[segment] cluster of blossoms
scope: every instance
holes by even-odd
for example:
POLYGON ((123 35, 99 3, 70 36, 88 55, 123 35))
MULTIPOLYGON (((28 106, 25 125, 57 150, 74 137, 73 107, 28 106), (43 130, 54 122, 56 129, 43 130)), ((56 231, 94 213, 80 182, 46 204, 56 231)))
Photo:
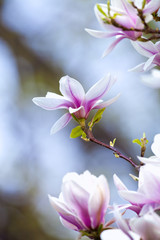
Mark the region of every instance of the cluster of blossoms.
POLYGON ((145 158, 139 157, 140 160, 146 163, 145 165, 140 167, 139 175, 137 179, 138 181, 138 191, 129 191, 126 187, 116 175, 113 176, 115 184, 121 197, 130 203, 119 206, 113 206, 109 205, 110 195, 109 187, 106 179, 103 175, 96 177, 86 170, 83 174, 71 173, 66 174, 63 179, 62 190, 59 198, 49 196, 51 204, 55 210, 59 213, 62 224, 68 228, 80 232, 83 237, 85 235, 91 238, 104 240, 113 239, 126 240, 124 239, 139 240, 141 239, 146 240, 160 240, 160 217, 156 212, 156 210, 160 210, 160 134, 157 134, 152 145, 152 150, 155 155, 149 158, 145 158), (120 211, 129 209, 136 213, 137 216, 129 219, 124 218, 120 212, 120 211), (110 220, 107 211, 114 213, 114 218, 110 220), (111 226, 115 221, 117 224, 117 228, 111 226), (107 220, 105 222, 105 214, 107 220))
MULTIPOLYGON (((96 139, 93 135, 92 130, 95 124, 99 122, 106 107, 116 101, 120 94, 104 102, 102 98, 111 88, 117 79, 109 74, 100 80, 85 93, 81 84, 76 80, 66 75, 60 79, 60 91, 62 95, 54 93, 48 92, 46 97, 36 97, 32 100, 35 104, 47 110, 65 109, 68 111, 51 127, 51 134, 54 134, 66 126, 72 118, 78 123, 77 127, 73 129, 70 136, 73 138, 80 137, 86 141, 91 141, 113 151, 116 158, 120 157, 132 164, 139 172, 138 177, 132 175, 133 179, 139 182, 137 191, 128 190, 115 173, 113 177, 115 185, 121 197, 129 203, 122 205, 109 205, 110 199, 110 192, 107 180, 103 175, 97 177, 87 171, 79 175, 73 172, 66 175, 63 178, 62 191, 58 199, 49 195, 50 202, 54 209, 59 213, 62 224, 66 227, 80 233, 80 237, 87 236, 91 239, 100 240, 112 240, 116 239, 123 240, 160 240, 160 217, 157 212, 160 208, 160 134, 157 134, 151 147, 154 156, 148 158, 144 157, 147 141, 145 135, 141 140, 135 139, 141 148, 141 156, 138 158, 140 162, 137 166, 132 159, 123 155, 114 147, 115 143, 115 139, 108 145, 96 139), (134 214, 133 217, 127 219, 122 215, 130 209, 134 214), (109 220, 109 216, 108 211, 114 214, 113 218, 109 220), (90 113, 92 110, 96 111, 92 118, 90 113), (118 227, 112 226, 113 222, 118 227)), ((152 42, 152 40, 160 40, 160 29, 152 29, 148 23, 152 21, 160 21, 159 11, 160 7, 160 0, 112 0, 106 4, 97 4, 95 7, 95 13, 98 20, 106 31, 99 31, 87 29, 85 30, 95 37, 103 38, 116 37, 116 39, 104 53, 105 57, 119 42, 125 38, 130 39, 133 46, 140 54, 148 58, 146 62, 140 64, 131 70, 147 71, 155 67, 160 67, 160 41, 152 42)), ((160 71, 154 68, 150 74, 142 77, 144 82, 154 88, 160 88, 160 71)))

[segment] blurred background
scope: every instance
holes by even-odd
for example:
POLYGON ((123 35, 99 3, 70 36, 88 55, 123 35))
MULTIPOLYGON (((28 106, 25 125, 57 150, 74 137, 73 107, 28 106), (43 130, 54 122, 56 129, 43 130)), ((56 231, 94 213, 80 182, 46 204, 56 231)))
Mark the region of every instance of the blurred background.
POLYGON ((77 234, 64 228, 60 223, 58 215, 51 207, 48 200, 48 194, 58 197, 61 190, 61 184, 64 174, 74 171, 81 173, 87 169, 97 176, 103 174, 107 177, 111 191, 111 203, 123 203, 118 195, 113 182, 112 176, 115 172, 130 189, 137 189, 136 183, 128 175, 129 173, 136 174, 131 166, 123 160, 114 157, 113 153, 89 142, 84 142, 80 139, 69 139, 71 129, 76 126, 73 120, 64 130, 50 137, 50 129, 54 122, 62 115, 64 111, 45 111, 32 103, 32 98, 38 96, 45 96, 47 91, 59 93, 59 79, 65 75, 69 75, 82 83, 86 91, 96 82, 109 72, 117 76, 117 82, 106 98, 106 100, 121 92, 119 100, 107 108, 100 123, 94 128, 94 135, 98 138, 107 143, 117 137, 116 147, 122 152, 138 161, 136 156, 140 154, 140 148, 132 143, 133 139, 142 137, 144 131, 149 141, 146 156, 151 156, 150 146, 156 133, 159 133, 160 105, 160 98, 159 91, 151 89, 143 85, 140 80, 141 74, 127 71, 144 60, 132 47, 129 41, 123 40, 109 56, 101 58, 103 52, 111 43, 113 39, 97 39, 90 36, 83 28, 101 29, 94 14, 93 7, 98 2, 91 0, 66 0, 62 1, 54 0, 0 0, 0 117, 0 224, 0 240, 52 240, 56 239, 67 240, 76 238, 77 234))

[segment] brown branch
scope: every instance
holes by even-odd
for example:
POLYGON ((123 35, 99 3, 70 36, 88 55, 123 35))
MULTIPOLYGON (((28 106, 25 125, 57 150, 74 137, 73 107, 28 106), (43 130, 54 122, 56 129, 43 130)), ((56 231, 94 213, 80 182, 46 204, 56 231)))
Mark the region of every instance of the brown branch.
POLYGON ((91 130, 87 129, 85 131, 89 140, 95 143, 108 149, 109 149, 115 153, 113 154, 117 154, 117 156, 127 161, 128 162, 137 170, 139 169, 139 166, 135 164, 131 158, 129 157, 127 157, 120 152, 118 150, 111 146, 96 139, 93 134, 91 130))

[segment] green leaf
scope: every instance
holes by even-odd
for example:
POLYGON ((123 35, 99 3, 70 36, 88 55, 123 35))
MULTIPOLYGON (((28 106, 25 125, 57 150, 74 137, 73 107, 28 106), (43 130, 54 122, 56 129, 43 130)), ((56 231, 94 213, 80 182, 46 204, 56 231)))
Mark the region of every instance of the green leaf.
POLYGON ((113 147, 114 147, 116 140, 116 139, 115 137, 113 141, 114 142, 110 141, 110 146, 113 147))
POLYGON ((81 126, 76 126, 78 127, 73 128, 70 135, 70 138, 75 138, 80 137, 83 133, 82 128, 81 130, 81 126))
POLYGON ((99 4, 97 4, 97 8, 101 14, 102 13, 106 18, 107 16, 108 15, 104 12, 99 4))
POLYGON ((118 16, 122 16, 122 14, 116 13, 112 16, 112 19, 114 19, 118 16))
POLYGON ((135 139, 131 142, 136 143, 141 146, 142 143, 141 142, 139 139, 135 139))
POLYGON ((101 108, 103 109, 99 109, 96 113, 92 119, 88 124, 89 127, 91 128, 97 123, 101 120, 103 113, 105 109, 106 108, 101 108))
POLYGON ((146 0, 143 0, 142 4, 142 8, 143 10, 146 4, 146 0))

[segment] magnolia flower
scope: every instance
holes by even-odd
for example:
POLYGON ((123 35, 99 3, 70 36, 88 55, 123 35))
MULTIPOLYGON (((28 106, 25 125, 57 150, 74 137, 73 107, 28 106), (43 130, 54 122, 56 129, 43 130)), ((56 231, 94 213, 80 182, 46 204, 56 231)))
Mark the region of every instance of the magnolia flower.
POLYGON ((94 109, 99 109, 104 108, 116 101, 119 95, 109 100, 104 102, 101 99, 110 89, 115 82, 117 80, 109 75, 100 80, 88 90, 89 91, 85 94, 84 90, 81 84, 76 80, 67 76, 62 77, 59 82, 60 84, 60 91, 63 96, 59 95, 55 93, 48 92, 46 97, 39 97, 33 98, 33 102, 37 105, 47 110, 66 109, 68 110, 68 113, 65 113, 53 126, 51 130, 51 134, 53 134, 65 127, 70 121, 73 115, 78 119, 87 119, 91 110, 94 109))
POLYGON ((64 176, 63 181, 62 187, 62 191, 59 198, 49 196, 50 202, 54 209, 59 213, 62 224, 66 227, 73 230, 77 231, 81 231, 81 230, 85 231, 94 230, 98 228, 102 223, 103 225, 105 221, 104 217, 109 203, 110 198, 110 194, 108 184, 106 179, 102 174, 98 177, 91 175, 90 171, 85 171, 84 173, 79 175, 76 173, 69 173, 64 176))
POLYGON ((144 84, 152 88, 158 89, 159 87, 160 89, 160 71, 156 69, 153 69, 151 72, 151 74, 149 74, 141 76, 141 78, 144 84))
POLYGON ((130 227, 132 230, 133 231, 141 236, 141 239, 146 240, 152 240, 152 239, 156 240, 160 240, 160 218, 154 211, 150 212, 141 217, 137 217, 137 218, 130 219, 129 223, 130 227))
POLYGON ((160 166, 160 134, 156 134, 154 138, 154 141, 152 145, 151 144, 151 149, 154 154, 155 155, 148 158, 142 157, 138 157, 140 161, 147 164, 148 163, 155 164, 160 166))
POLYGON ((120 195, 122 197, 126 200, 130 202, 130 204, 128 204, 124 205, 124 208, 134 210, 137 214, 141 215, 146 213, 151 206, 154 209, 160 209, 160 190, 159 192, 160 186, 160 166, 156 166, 152 164, 146 164, 140 168, 138 186, 138 190, 136 191, 129 191, 126 187, 116 175, 114 175, 114 181, 120 195))
POLYGON ((138 39, 138 38, 142 36, 142 32, 141 32, 144 28, 144 23, 143 25, 142 21, 138 15, 138 12, 136 8, 137 7, 141 9, 142 9, 143 13, 144 14, 146 23, 152 20, 152 16, 151 14, 157 10, 160 6, 160 2, 159 0, 149 1, 151 0, 146 1, 145 6, 143 0, 135 0, 134 3, 136 7, 132 5, 132 1, 124 0, 111 0, 111 1, 110 5, 106 4, 99 4, 95 6, 95 14, 97 18, 100 23, 106 30, 106 32, 93 30, 89 29, 86 29, 87 32, 93 36, 99 38, 108 38, 116 36, 116 39, 111 45, 104 53, 103 56, 104 56, 111 52, 114 47, 122 40, 125 38, 128 38, 134 41, 138 39), (134 29, 138 29, 139 31, 134 31, 134 29), (115 23, 112 22, 114 21, 115 23), (131 30, 126 30, 129 29, 131 30))
POLYGON ((145 62, 138 65, 129 71, 145 71, 149 70, 154 67, 156 66, 160 66, 160 41, 156 42, 155 44, 152 42, 151 41, 145 42, 136 41, 136 42, 131 41, 133 46, 137 51, 139 53, 144 56, 148 58, 149 59, 145 62))
MULTIPOLYGON (((115 212, 115 216, 116 222, 119 228, 121 229, 125 236, 124 235, 124 239, 135 239, 139 240, 141 239, 146 240, 150 240, 154 239, 155 240, 159 240, 160 238, 160 217, 154 212, 152 208, 149 211, 149 212, 142 216, 139 216, 128 219, 124 219, 117 209, 115 212)), ((101 240, 105 240, 105 237, 104 239, 101 240)))

